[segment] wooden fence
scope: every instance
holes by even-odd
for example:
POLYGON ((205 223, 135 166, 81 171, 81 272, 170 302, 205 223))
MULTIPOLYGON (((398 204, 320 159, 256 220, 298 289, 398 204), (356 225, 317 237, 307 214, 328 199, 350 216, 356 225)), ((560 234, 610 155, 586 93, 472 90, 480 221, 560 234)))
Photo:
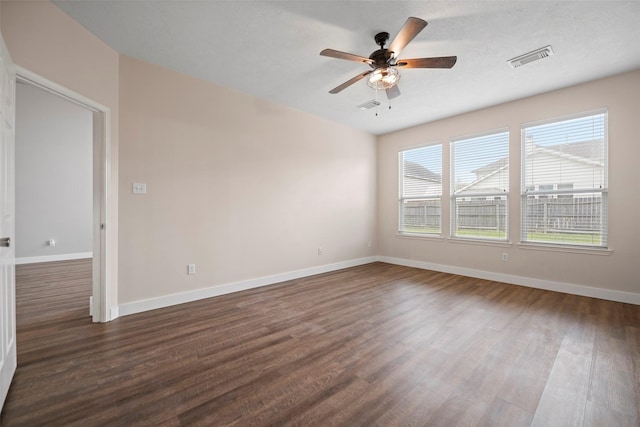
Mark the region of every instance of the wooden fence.
MULTIPOLYGON (((585 233, 598 232, 601 227, 602 201, 601 197, 568 197, 546 198, 529 196, 525 208, 529 220, 527 226, 529 232, 568 232, 585 233)), ((458 228, 465 229, 485 229, 504 231, 507 226, 507 203, 506 199, 492 200, 462 200, 458 199, 456 213, 458 228)), ((406 201, 403 206, 405 227, 426 228, 439 227, 441 214, 440 201, 436 199, 406 201)))
POLYGON ((528 219, 527 228, 529 232, 557 232, 594 233, 600 232, 602 225, 602 197, 565 197, 549 198, 528 196, 525 207, 528 219))

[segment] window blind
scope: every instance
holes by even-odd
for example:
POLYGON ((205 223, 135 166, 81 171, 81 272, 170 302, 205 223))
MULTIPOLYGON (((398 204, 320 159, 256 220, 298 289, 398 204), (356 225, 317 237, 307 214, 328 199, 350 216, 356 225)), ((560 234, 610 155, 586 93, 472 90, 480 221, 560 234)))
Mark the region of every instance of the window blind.
POLYGON ((490 133, 453 139, 451 141, 451 152, 452 236, 457 237, 496 240, 507 240, 508 234, 509 153, 509 129, 501 129, 490 133))
POLYGON ((441 234, 442 163, 442 144, 434 144, 417 148, 409 149, 399 152, 399 232, 411 234, 441 234))
POLYGON ((523 125, 521 132, 522 140, 522 241, 561 245, 607 247, 607 177, 608 173, 607 148, 607 110, 600 110, 571 117, 523 125))

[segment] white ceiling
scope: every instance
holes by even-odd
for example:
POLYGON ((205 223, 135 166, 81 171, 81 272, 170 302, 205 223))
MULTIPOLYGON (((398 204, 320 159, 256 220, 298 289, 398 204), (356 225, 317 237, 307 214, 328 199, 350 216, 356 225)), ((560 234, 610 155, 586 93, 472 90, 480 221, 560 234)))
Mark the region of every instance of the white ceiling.
POLYGON ((53 0, 60 8, 117 51, 150 62, 376 134, 381 134, 511 100, 631 70, 640 68, 640 1, 290 1, 79 1, 53 0), (410 15, 425 19, 429 24, 401 53, 400 58, 410 58, 457 55, 459 62, 451 69, 403 69, 399 86, 403 95, 393 101, 391 110, 387 109, 385 96, 377 118, 374 110, 362 111, 355 107, 374 98, 376 93, 363 80, 335 95, 328 94, 329 90, 369 68, 364 64, 319 56, 321 49, 329 48, 366 56, 378 48, 373 39, 376 32, 387 31, 394 37, 410 15), (553 56, 513 70, 506 62, 510 58, 552 44, 553 56))

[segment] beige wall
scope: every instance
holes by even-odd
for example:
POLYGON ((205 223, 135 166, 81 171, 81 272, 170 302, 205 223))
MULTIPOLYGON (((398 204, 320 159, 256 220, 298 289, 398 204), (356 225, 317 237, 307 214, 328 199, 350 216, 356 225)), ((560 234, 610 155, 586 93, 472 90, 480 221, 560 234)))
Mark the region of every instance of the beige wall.
MULTIPOLYGON (((456 267, 627 292, 640 293, 640 271, 637 266, 640 259, 640 226, 638 221, 640 209, 640 192, 637 188, 640 147, 638 140, 638 112, 640 108, 640 70, 441 120, 378 137, 378 255, 420 261, 456 267), (475 245, 450 241, 402 237, 397 235, 398 209, 398 176, 397 153, 401 149, 438 140, 442 142, 444 159, 443 182, 449 182, 449 138, 510 126, 510 158, 520 159, 520 127, 522 123, 596 109, 608 106, 609 112, 609 246, 613 251, 609 256, 548 251, 526 250, 519 247, 520 188, 519 179, 521 171, 520 161, 511 162, 510 189, 510 247, 475 245), (509 262, 500 262, 500 256, 504 251, 509 254, 509 262)), ((445 195, 443 214, 443 230, 446 236, 450 226, 448 200, 445 195)))
MULTIPOLYGON (((112 152, 108 171, 110 178, 108 185, 111 203, 108 220, 108 232, 113 243, 110 255, 111 261, 109 275, 117 278, 118 195, 117 190, 118 167, 119 69, 119 53, 112 49, 48 1, 2 1, 0 3, 1 15, 0 28, 14 63, 51 81, 109 108, 111 121, 109 150, 112 152)), ((117 300, 117 288, 113 285, 107 298, 114 304, 117 300)))
POLYGON ((374 249, 368 247, 368 241, 375 242, 376 212, 375 186, 376 160, 375 136, 359 131, 127 57, 120 58, 120 250, 119 303, 125 303, 374 255, 374 249), (147 195, 133 195, 131 186, 133 182, 147 183, 147 195), (186 274, 188 263, 196 263, 197 273, 191 277, 186 274), (319 257, 317 248, 323 246, 324 254, 319 257))

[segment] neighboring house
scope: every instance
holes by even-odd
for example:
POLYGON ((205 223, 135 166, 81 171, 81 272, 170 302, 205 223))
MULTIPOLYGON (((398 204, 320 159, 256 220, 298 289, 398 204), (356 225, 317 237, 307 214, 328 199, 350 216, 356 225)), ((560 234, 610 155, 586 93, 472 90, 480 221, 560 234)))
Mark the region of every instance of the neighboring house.
POLYGON ((404 161, 403 194, 406 197, 429 196, 440 196, 442 190, 442 179, 441 175, 435 173, 417 163, 407 160, 404 161))
MULTIPOLYGON (((576 190, 597 188, 604 185, 604 175, 603 140, 584 141, 553 146, 540 146, 530 139, 525 146, 527 151, 526 158, 528 165, 526 169, 525 184, 526 188, 532 190, 576 190)), ((459 192, 472 193, 483 193, 501 191, 500 183, 508 183, 509 175, 509 169, 508 158, 505 157, 473 171, 476 176, 476 180, 460 188, 459 192)))
MULTIPOLYGON (((560 191, 565 190, 568 194, 553 193, 528 195, 526 205, 527 229, 531 232, 564 232, 597 233, 600 226, 603 203, 599 193, 582 192, 572 193, 576 190, 589 190, 604 187, 604 152, 602 139, 546 146, 537 145, 532 139, 525 144, 526 156, 526 164, 524 182, 526 191, 560 191)), ((489 203, 485 201, 494 199, 479 194, 504 191, 500 184, 508 183, 509 175, 508 158, 504 157, 473 171, 476 176, 476 180, 459 188, 458 192, 464 194, 467 203, 473 200, 489 203)), ((477 223, 480 213, 469 214, 477 223)), ((489 219, 494 213, 490 212, 485 215, 489 219)))

